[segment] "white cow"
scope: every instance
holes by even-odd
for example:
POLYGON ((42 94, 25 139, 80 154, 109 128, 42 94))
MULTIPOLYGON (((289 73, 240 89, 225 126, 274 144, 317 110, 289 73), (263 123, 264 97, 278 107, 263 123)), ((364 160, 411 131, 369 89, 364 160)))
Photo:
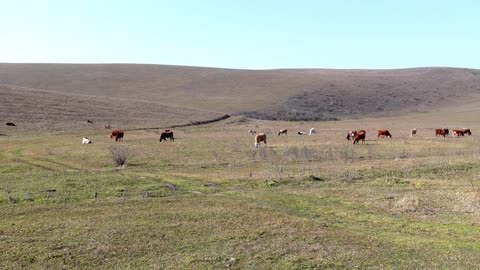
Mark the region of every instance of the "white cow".
POLYGON ((313 135, 317 133, 315 128, 311 128, 309 131, 309 135, 313 135))
POLYGON ((82 140, 82 144, 91 144, 92 142, 88 137, 84 137, 82 140))

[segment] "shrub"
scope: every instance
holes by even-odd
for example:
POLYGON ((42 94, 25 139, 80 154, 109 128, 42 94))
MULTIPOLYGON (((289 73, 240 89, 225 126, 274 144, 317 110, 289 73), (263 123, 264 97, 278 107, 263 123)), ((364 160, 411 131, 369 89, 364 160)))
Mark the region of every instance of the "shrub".
POLYGON ((417 212, 419 209, 420 203, 418 197, 414 195, 406 195, 394 203, 394 209, 401 212, 417 212))
POLYGON ((116 166, 118 167, 122 166, 122 167, 126 166, 126 162, 128 154, 128 146, 126 145, 114 145, 116 146, 112 146, 110 150, 112 154, 112 158, 116 166))

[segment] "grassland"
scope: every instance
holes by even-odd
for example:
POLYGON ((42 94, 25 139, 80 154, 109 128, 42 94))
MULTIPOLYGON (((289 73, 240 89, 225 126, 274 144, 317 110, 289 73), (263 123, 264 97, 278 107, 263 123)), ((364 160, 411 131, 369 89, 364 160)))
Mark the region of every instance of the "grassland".
POLYGON ((17 131, 13 128, 3 131, 0 142, 0 268, 59 269, 320 269, 476 269, 480 263, 480 229, 480 141, 475 131, 480 129, 477 106, 472 104, 439 112, 392 118, 320 122, 288 122, 255 120, 237 117, 213 124, 175 129, 176 141, 159 143, 157 130, 129 131, 122 143, 114 143, 103 128, 90 128, 79 131, 17 131), (433 136, 433 128, 446 126, 453 128, 470 127, 475 135, 465 138, 443 138, 433 136), (128 166, 115 169, 111 156, 112 147, 119 144, 129 146, 128 166), (346 131, 353 128, 367 130, 367 144, 354 146, 345 139, 346 131), (253 148, 253 137, 246 133, 250 129, 268 132, 268 147, 253 148), (392 139, 375 138, 374 133, 377 128, 389 128, 393 135, 392 139), (297 131, 305 131, 314 126, 319 134, 312 136, 292 135, 297 131), (274 132, 281 128, 288 128, 291 135, 278 137, 274 132), (80 145, 81 136, 88 136, 95 142, 91 145, 80 145), (419 137, 409 138, 409 129, 417 127, 419 137))
POLYGON ((479 71, 470 69, 426 68, 398 70, 236 70, 150 65, 96 65, 0 64, 0 235, 0 269, 422 269, 478 269, 480 247, 480 140, 477 133, 480 128, 479 71), (340 121, 308 122, 302 121, 290 122, 258 120, 237 116, 216 123, 175 128, 176 142, 158 142, 160 129, 142 129, 150 127, 163 127, 219 117, 226 113, 238 114, 247 110, 251 116, 278 119, 344 119, 340 121), (462 138, 443 138, 432 135, 434 128, 472 128, 473 136, 462 138), (118 144, 128 148, 127 167, 115 168, 111 152, 118 144), (344 138, 350 129, 367 129, 366 145, 353 145, 344 138), (268 133, 268 147, 254 148, 250 129, 268 133), (117 143, 109 138, 105 125, 127 130, 124 142, 117 143), (393 139, 375 138, 376 129, 390 129, 393 139), (308 131, 312 126, 319 130, 316 136, 297 136, 296 131, 308 131), (95 143, 81 146, 82 136, 88 136, 95 143), (289 136, 276 136, 277 130, 289 129, 289 136), (409 132, 415 126, 419 136, 410 139, 409 132), (15 122, 17 127, 4 126, 7 121, 15 122))

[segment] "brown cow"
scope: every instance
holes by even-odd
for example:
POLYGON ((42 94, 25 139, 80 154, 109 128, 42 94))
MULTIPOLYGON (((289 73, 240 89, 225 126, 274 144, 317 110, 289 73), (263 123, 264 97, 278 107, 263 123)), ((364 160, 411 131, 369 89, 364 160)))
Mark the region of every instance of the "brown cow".
POLYGON ((357 132, 353 138, 353 144, 359 143, 360 140, 362 140, 362 144, 365 144, 366 133, 365 130, 361 130, 357 132))
POLYGON ((464 131, 462 130, 452 130, 452 132, 453 136, 457 136, 458 137, 462 136, 463 138, 464 134, 464 131))
POLYGON ((435 136, 441 136, 445 137, 446 135, 445 130, 443 129, 435 129, 435 136))
POLYGON ((110 138, 111 138, 115 137, 115 141, 121 141, 119 140, 123 141, 124 133, 124 131, 122 130, 113 130, 110 136, 110 138))
POLYGON ((264 142, 266 148, 267 142, 267 135, 264 133, 260 133, 255 136, 255 146, 257 149, 260 145, 260 142, 264 142))
POLYGON ((281 129, 278 133, 277 137, 278 136, 280 136, 282 134, 287 135, 287 129, 281 129))
POLYGON ((392 137, 391 133, 387 130, 378 130, 378 136, 376 137, 381 137, 381 136, 386 138, 387 137, 392 138, 392 137))

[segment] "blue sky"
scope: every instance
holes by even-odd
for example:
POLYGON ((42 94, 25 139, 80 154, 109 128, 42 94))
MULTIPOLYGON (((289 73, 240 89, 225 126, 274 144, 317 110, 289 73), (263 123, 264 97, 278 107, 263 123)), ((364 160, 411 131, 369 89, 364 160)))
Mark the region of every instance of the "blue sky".
POLYGON ((255 69, 288 68, 398 68, 428 66, 442 66, 480 68, 480 1, 405 0, 401 1, 322 1, 292 0, 288 1, 252 0, 237 1, 203 0, 193 1, 172 0, 168 1, 76 0, 0 0, 0 62, 59 63, 141 63, 255 69))

